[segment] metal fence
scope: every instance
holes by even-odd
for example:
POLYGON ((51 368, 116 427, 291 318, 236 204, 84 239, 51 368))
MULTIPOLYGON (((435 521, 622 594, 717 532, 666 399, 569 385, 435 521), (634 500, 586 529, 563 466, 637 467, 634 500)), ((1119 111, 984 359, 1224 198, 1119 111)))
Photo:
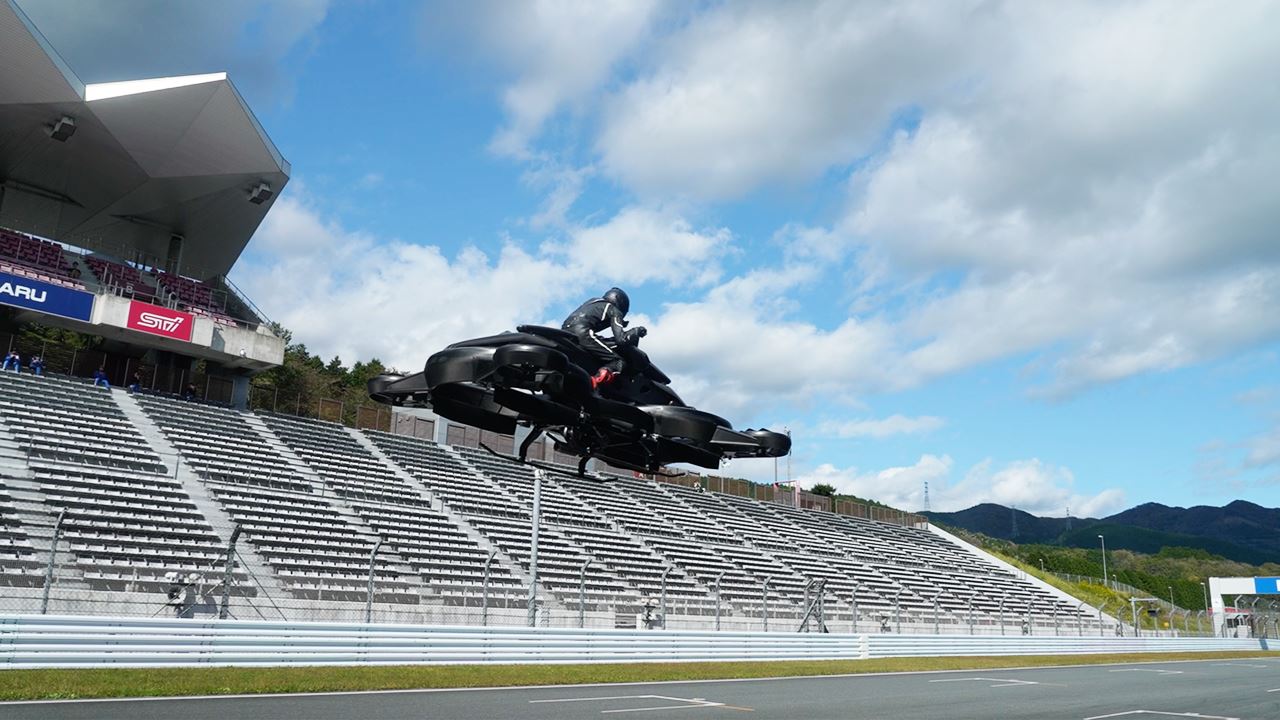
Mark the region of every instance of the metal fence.
POLYGON ((911 656, 1009 655, 1247 650, 1267 649, 1266 642, 1238 639, 1020 637, 1016 638, 919 635, 884 636, 852 633, 792 634, 642 630, 573 630, 534 628, 423 627, 408 625, 264 622, 226 620, 193 622, 157 619, 0 615, 0 668, 123 666, 402 664, 557 663, 859 659, 911 656))
MULTIPOLYGON (((1002 599, 998 612, 984 612, 972 606, 947 609, 934 598, 932 606, 907 605, 900 596, 873 601, 861 589, 856 603, 851 593, 829 590, 820 578, 811 582, 800 604, 783 599, 763 584, 756 598, 724 597, 714 584, 703 598, 663 593, 612 603, 585 595, 587 585, 551 592, 539 585, 534 613, 528 613, 527 586, 500 592, 485 582, 459 587, 425 576, 415 594, 390 596, 373 568, 389 555, 370 554, 370 582, 358 593, 348 587, 302 593, 286 589, 273 570, 254 554, 250 538, 240 538, 202 571, 175 573, 166 578, 143 561, 117 569, 116 580, 89 579, 86 574, 95 564, 78 559, 74 545, 49 516, 47 523, 24 522, 34 554, 24 556, 27 570, 22 580, 0 588, 1 613, 139 617, 178 617, 194 621, 222 617, 239 620, 365 622, 429 626, 446 625, 567 628, 655 628, 733 632, 919 634, 1019 637, 1211 636, 1214 630, 1203 613, 1182 615, 1181 622, 1168 629, 1132 628, 1107 612, 1123 608, 1093 608, 1081 603, 1076 612, 1032 613, 1002 599)), ((1257 623, 1231 629, 1238 635, 1276 638, 1276 621, 1260 617, 1257 623)), ((214 527, 224 538, 233 535, 233 528, 214 527)))

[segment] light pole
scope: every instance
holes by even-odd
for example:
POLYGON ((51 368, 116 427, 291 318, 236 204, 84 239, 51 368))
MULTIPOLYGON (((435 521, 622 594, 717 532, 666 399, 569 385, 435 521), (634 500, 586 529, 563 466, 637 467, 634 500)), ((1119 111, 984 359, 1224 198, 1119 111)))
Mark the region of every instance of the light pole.
POLYGON ((1104 586, 1109 586, 1107 583, 1108 578, 1107 571, 1107 561, 1106 556, 1105 537, 1101 534, 1096 535, 1101 540, 1102 563, 1102 567, 1104 586))
POLYGON ((1042 572, 1042 573, 1046 573, 1045 566, 1045 561, 1043 557, 1042 556, 1039 560, 1042 572))

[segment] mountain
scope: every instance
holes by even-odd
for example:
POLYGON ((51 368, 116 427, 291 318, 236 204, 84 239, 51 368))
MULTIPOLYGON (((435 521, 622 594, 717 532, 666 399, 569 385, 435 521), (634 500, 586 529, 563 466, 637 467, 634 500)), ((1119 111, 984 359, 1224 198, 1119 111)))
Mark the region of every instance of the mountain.
POLYGON ((1202 549, 1229 559, 1254 564, 1280 561, 1280 509, 1265 508, 1245 501, 1235 501, 1223 507, 1197 506, 1191 508, 1171 507, 1155 503, 1147 503, 1102 519, 1038 517, 1022 511, 995 504, 980 504, 962 511, 946 513, 930 512, 922 513, 935 522, 1021 543, 1039 543, 1090 548, 1099 545, 1097 534, 1105 535, 1108 549, 1125 549, 1154 554, 1164 547, 1186 547, 1202 549))

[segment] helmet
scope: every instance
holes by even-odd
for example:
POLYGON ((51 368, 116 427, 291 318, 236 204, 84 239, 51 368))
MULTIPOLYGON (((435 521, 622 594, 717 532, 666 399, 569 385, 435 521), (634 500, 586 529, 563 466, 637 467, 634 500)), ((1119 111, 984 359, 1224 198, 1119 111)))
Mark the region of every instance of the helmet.
POLYGON ((628 313, 630 304, 629 297, 625 291, 617 287, 613 287, 603 294, 603 299, 617 307, 621 314, 625 316, 628 313))

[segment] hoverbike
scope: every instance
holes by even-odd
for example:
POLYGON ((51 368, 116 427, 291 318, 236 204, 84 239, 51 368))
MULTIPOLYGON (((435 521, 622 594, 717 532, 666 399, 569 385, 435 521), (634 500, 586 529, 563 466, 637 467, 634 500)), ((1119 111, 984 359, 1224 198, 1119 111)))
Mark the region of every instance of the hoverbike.
POLYGON ((546 327, 523 325, 512 332, 458 342, 430 356, 423 372, 409 376, 381 375, 368 382, 369 395, 376 401, 396 406, 427 407, 446 419, 508 436, 520 425, 531 429, 518 450, 518 459, 523 462, 532 443, 543 435, 553 438, 557 450, 578 456, 580 474, 592 457, 614 466, 644 472, 657 472, 670 463, 685 463, 715 470, 725 458, 780 457, 790 452, 790 436, 764 429, 735 431, 727 420, 689 406, 669 387, 670 380, 638 346, 638 338, 630 334, 623 341, 605 340, 626 363, 614 381, 594 390, 590 379, 599 361, 582 349, 573 333, 546 327))

